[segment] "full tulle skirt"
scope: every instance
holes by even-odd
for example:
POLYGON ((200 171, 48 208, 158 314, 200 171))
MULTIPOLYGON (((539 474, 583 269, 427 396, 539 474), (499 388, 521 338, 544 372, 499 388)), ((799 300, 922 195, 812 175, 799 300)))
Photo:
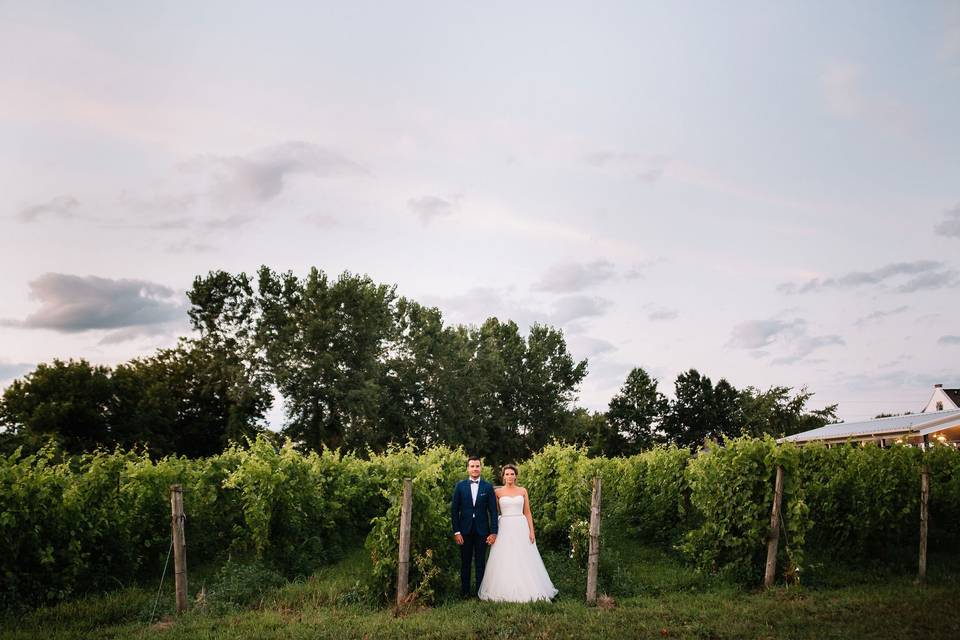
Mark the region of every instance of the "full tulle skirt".
POLYGON ((527 521, 522 514, 500 516, 498 523, 499 530, 495 544, 491 546, 483 578, 478 595, 481 600, 505 602, 526 602, 552 599, 558 592, 550 579, 536 545, 530 543, 527 521))

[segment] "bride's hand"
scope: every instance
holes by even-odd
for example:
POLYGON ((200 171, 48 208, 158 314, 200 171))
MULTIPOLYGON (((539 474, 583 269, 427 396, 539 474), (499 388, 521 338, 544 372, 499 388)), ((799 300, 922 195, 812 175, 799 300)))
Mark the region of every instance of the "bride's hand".
POLYGON ((535 539, 535 534, 532 532, 530 532, 529 535, 529 539, 531 544, 535 544, 536 540, 535 539))

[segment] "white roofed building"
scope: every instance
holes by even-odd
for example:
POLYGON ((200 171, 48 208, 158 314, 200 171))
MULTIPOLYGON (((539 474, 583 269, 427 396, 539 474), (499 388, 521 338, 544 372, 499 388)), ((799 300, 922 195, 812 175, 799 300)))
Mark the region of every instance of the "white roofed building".
POLYGON ((960 409, 960 389, 944 389, 941 383, 934 386, 934 392, 923 411, 927 413, 932 412, 946 411, 956 409, 960 409))
POLYGON ((832 424, 779 439, 780 442, 808 443, 817 441, 829 444, 841 444, 847 442, 875 442, 881 445, 898 443, 921 444, 935 441, 960 447, 960 389, 945 389, 939 384, 934 386, 934 394, 920 413, 874 419, 865 421, 832 424))

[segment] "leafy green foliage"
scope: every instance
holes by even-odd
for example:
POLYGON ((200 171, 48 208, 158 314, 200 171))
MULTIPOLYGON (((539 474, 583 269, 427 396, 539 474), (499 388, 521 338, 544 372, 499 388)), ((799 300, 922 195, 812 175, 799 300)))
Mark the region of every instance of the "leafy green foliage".
POLYGON ((16 444, 35 451, 47 440, 53 438, 67 451, 80 452, 92 449, 109 441, 110 433, 110 407, 114 389, 111 384, 109 367, 91 365, 86 360, 68 361, 55 360, 50 364, 40 364, 34 371, 15 381, 4 390, 0 404, 0 424, 8 436, 16 436, 16 444))
POLYGON ((333 556, 367 528, 368 519, 382 510, 379 480, 369 463, 333 452, 301 456, 289 444, 278 450, 263 436, 246 448, 235 446, 218 456, 193 460, 169 457, 154 462, 144 453, 101 451, 62 461, 52 446, 25 457, 17 453, 0 459, 0 534, 10 552, 0 556, 0 607, 10 607, 34 602, 62 600, 82 591, 96 591, 115 587, 161 570, 170 546, 170 486, 177 483, 184 488, 189 562, 203 564, 235 552, 266 560, 288 575, 305 574, 333 556))
MULTIPOLYGON (((441 446, 419 451, 411 444, 362 458, 333 451, 300 453, 291 443, 278 447, 264 436, 207 458, 166 457, 155 461, 145 452, 101 451, 68 458, 52 444, 29 456, 19 452, 0 458, 0 537, 7 547, 0 557, 0 609, 67 600, 83 593, 110 590, 160 573, 170 546, 169 487, 175 483, 184 487, 189 565, 206 566, 234 557, 260 568, 228 570, 209 584, 209 602, 234 601, 230 588, 245 598, 243 584, 263 575, 305 576, 364 539, 372 565, 372 583, 351 585, 351 599, 391 599, 396 582, 402 479, 414 478, 410 586, 421 602, 442 601, 457 592, 458 552, 450 533, 450 496, 456 482, 465 476, 466 452, 441 446)), ((599 476, 603 483, 602 546, 614 536, 622 550, 632 541, 677 547, 701 573, 725 575, 755 585, 762 575, 776 465, 784 466, 783 534, 778 565, 786 578, 795 580, 809 569, 804 562, 807 547, 838 558, 880 557, 892 550, 916 547, 921 465, 928 464, 931 472, 931 551, 955 549, 960 533, 960 450, 942 445, 925 452, 907 447, 844 446, 837 447, 778 445, 770 438, 737 438, 694 455, 685 447, 663 446, 626 458, 590 457, 585 447, 551 443, 520 465, 519 484, 528 489, 539 545, 564 584, 578 584, 583 578, 592 481, 599 476)), ((616 593, 617 557, 602 554, 606 585, 616 593)))
POLYGON ((686 536, 680 548, 701 570, 721 572, 743 582, 755 582, 762 573, 766 557, 766 541, 770 525, 770 513, 774 495, 774 482, 777 465, 786 470, 781 508, 787 538, 780 550, 786 562, 777 563, 793 575, 803 564, 803 545, 806 532, 810 528, 809 512, 804 497, 804 487, 797 474, 799 455, 794 445, 777 445, 773 438, 755 439, 743 437, 726 441, 724 447, 712 447, 691 460, 686 472, 691 491, 691 505, 696 511, 697 524, 686 536))
POLYGON ((135 359, 115 367, 111 377, 115 395, 111 407, 111 442, 122 447, 147 446, 154 456, 177 454, 192 457, 211 456, 221 452, 232 442, 241 442, 246 438, 253 438, 264 429, 259 423, 272 401, 265 380, 248 370, 237 354, 217 347, 208 340, 182 340, 176 348, 159 350, 150 357, 135 359))
POLYGON ((286 399, 287 417, 285 435, 313 450, 341 448, 358 452, 383 452, 391 445, 412 442, 423 448, 440 442, 480 452, 497 463, 520 459, 565 432, 576 392, 586 373, 586 362, 572 359, 561 330, 534 324, 525 337, 516 323, 490 318, 478 327, 445 326, 440 311, 398 296, 395 286, 375 283, 371 278, 346 272, 335 278, 315 268, 302 279, 289 272, 279 274, 264 266, 254 283, 249 276, 214 272, 193 282, 190 317, 206 343, 234 354, 251 380, 269 379, 286 399))
POLYGON ((960 457, 956 449, 947 446, 935 445, 926 455, 926 462, 930 470, 930 483, 931 489, 929 506, 931 517, 930 539, 929 543, 932 549, 957 550, 960 546, 960 457))
POLYGON ((949 446, 935 446, 927 452, 907 446, 894 446, 885 450, 874 445, 862 446, 853 444, 839 447, 807 446, 801 449, 800 470, 815 523, 810 532, 811 543, 837 557, 882 558, 893 550, 916 546, 919 529, 920 466, 926 461, 931 471, 930 511, 931 517, 930 544, 955 549, 960 526, 960 452, 949 446))
POLYGON ((714 385, 708 376, 701 375, 695 368, 678 375, 675 382, 675 397, 663 422, 663 426, 668 441, 681 446, 695 448, 703 446, 705 439, 717 440, 737 434, 738 392, 725 379, 721 379, 714 385))
POLYGON ((650 376, 641 368, 634 368, 629 374, 619 393, 611 399, 607 413, 607 418, 620 438, 620 442, 612 442, 610 454, 627 454, 636 453, 650 448, 663 439, 659 429, 661 421, 669 406, 668 400, 657 390, 657 379, 650 376))
POLYGON ((262 561, 240 562, 230 558, 216 573, 209 587, 204 587, 205 597, 198 603, 209 609, 220 610, 249 606, 261 600, 265 594, 285 583, 287 579, 262 561))
POLYGON ((657 391, 657 381, 640 368, 633 368, 619 392, 611 399, 606 415, 608 426, 606 430, 588 423, 593 439, 580 438, 573 441, 589 443, 593 450, 609 455, 626 455, 639 452, 661 443, 670 443, 693 449, 703 447, 705 442, 744 435, 760 437, 766 434, 778 437, 820 427, 836 419, 836 404, 820 409, 811 409, 807 406, 814 394, 805 388, 795 392, 790 387, 774 386, 764 392, 752 387, 738 390, 722 377, 715 385, 710 378, 693 369, 680 373, 674 381, 675 398, 669 402, 657 391), (602 443, 599 449, 594 443, 602 443))
POLYGON ((553 443, 547 446, 519 466, 517 483, 527 489, 536 532, 539 540, 555 546, 565 546, 571 524, 589 516, 589 493, 587 499, 586 507, 563 497, 573 492, 582 493, 584 489, 576 486, 585 480, 574 476, 581 460, 586 458, 586 450, 581 447, 553 443))
POLYGON ((409 586, 412 594, 425 602, 454 595, 458 589, 459 554, 452 538, 450 515, 451 496, 456 482, 466 477, 466 455, 463 451, 442 447, 431 448, 418 455, 411 445, 401 448, 393 448, 384 455, 371 459, 371 465, 379 467, 383 478, 383 497, 390 502, 386 512, 373 520, 373 528, 366 540, 366 546, 371 556, 375 586, 387 601, 395 595, 399 560, 399 531, 403 478, 413 478, 413 508, 411 520, 411 538, 409 586))
POLYGON ((198 341, 182 340, 176 348, 159 350, 150 357, 131 360, 114 368, 93 365, 83 360, 41 364, 32 372, 12 383, 0 397, 0 448, 10 452, 15 446, 23 446, 25 451, 34 451, 51 439, 67 452, 79 454, 101 447, 129 449, 146 446, 154 457, 168 455, 211 456, 222 451, 229 442, 255 436, 263 429, 257 424, 272 401, 263 380, 250 376, 235 354, 211 349, 209 340, 198 341))
POLYGON ((759 437, 765 434, 780 437, 818 428, 836 421, 836 404, 819 409, 808 409, 807 405, 814 394, 804 387, 791 395, 792 388, 774 385, 765 392, 753 387, 748 387, 739 391, 739 424, 743 434, 759 437))
POLYGON ((643 540, 654 542, 676 542, 686 530, 691 508, 689 504, 689 486, 685 471, 691 457, 689 449, 673 446, 655 448, 627 459, 622 482, 623 492, 621 503, 627 510, 625 514, 627 523, 636 531, 643 540))

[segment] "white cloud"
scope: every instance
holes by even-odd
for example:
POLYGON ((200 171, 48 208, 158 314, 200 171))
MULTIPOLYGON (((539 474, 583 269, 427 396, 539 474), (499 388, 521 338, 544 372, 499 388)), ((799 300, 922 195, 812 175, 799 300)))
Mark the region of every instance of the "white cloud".
POLYGON ((80 202, 74 196, 59 196, 51 199, 46 202, 26 207, 19 212, 18 216, 21 221, 26 222, 35 222, 42 218, 51 217, 56 218, 67 219, 75 217, 80 206, 80 202))
POLYGON ((738 324, 733 328, 728 347, 749 350, 749 355, 757 360, 771 354, 770 346, 780 355, 771 359, 771 364, 791 364, 807 359, 810 354, 825 347, 845 345, 844 339, 838 335, 810 335, 807 321, 797 318, 791 321, 773 319, 750 321, 738 324))
POLYGON ((785 331, 795 327, 798 320, 790 323, 779 320, 758 320, 741 323, 734 327, 728 346, 744 349, 757 349, 765 347, 773 343, 777 336, 785 331))
POLYGON ((602 259, 586 263, 569 262, 555 265, 549 268, 538 282, 534 284, 534 289, 557 293, 570 293, 582 291, 587 288, 599 285, 616 278, 616 268, 611 262, 602 259))
POLYGON ((504 291, 488 287, 475 287, 460 295, 446 296, 425 296, 423 302, 440 308, 448 322, 459 324, 480 324, 492 316, 502 321, 511 320, 517 323, 521 330, 526 331, 533 323, 549 323, 549 314, 543 311, 531 308, 524 302, 516 298, 511 291, 504 291))
MULTIPOLYGON (((174 175, 159 178, 151 189, 134 190, 124 189, 116 196, 85 197, 85 207, 95 206, 100 213, 97 218, 83 217, 95 221, 100 227, 112 229, 143 229, 175 232, 192 228, 222 230, 234 229, 255 219, 267 205, 279 198, 287 191, 292 180, 299 177, 329 178, 368 175, 362 166, 333 150, 317 144, 301 141, 289 141, 259 149, 247 154, 230 156, 210 154, 198 156, 179 164, 174 175)), ((25 222, 33 222, 44 218, 79 219, 80 201, 72 196, 59 196, 41 204, 23 208, 18 217, 25 222)))
POLYGON ((612 303, 606 299, 581 295, 572 295, 557 299, 554 303, 554 310, 550 317, 553 322, 562 325, 577 320, 604 315, 612 303))
POLYGON ((608 354, 616 351, 616 346, 607 340, 581 335, 575 335, 569 337, 567 341, 571 351, 576 358, 592 358, 599 355, 608 354))
POLYGON ((921 290, 952 287, 960 285, 960 278, 958 272, 939 261, 925 260, 919 260, 911 262, 902 262, 889 264, 871 271, 863 272, 852 272, 837 277, 815 278, 803 283, 782 283, 776 289, 782 293, 791 294, 801 294, 834 289, 854 288, 872 285, 885 286, 888 281, 908 276, 914 276, 897 286, 896 291, 903 293, 910 293, 921 290))
POLYGON ((111 279, 92 276, 85 277, 55 273, 47 273, 30 282, 31 297, 41 302, 40 309, 21 320, 3 319, 0 325, 33 329, 48 329, 59 332, 71 333, 100 329, 115 329, 163 324, 184 317, 186 309, 186 298, 167 286, 141 280, 111 279))
POLYGON ((879 321, 886 318, 906 312, 910 308, 904 304, 903 306, 888 310, 879 310, 871 313, 866 316, 860 318, 854 322, 855 326, 861 327, 873 321, 879 321))
POLYGON ((366 174, 361 166, 337 152, 319 145, 302 141, 289 141, 259 150, 245 156, 228 156, 208 155, 197 158, 182 165, 182 170, 195 175, 207 184, 206 195, 223 206, 256 206, 275 199, 283 193, 290 178, 300 175, 319 177, 328 177, 366 174))
POLYGON ((648 319, 651 321, 663 321, 672 320, 678 318, 679 314, 676 310, 666 309, 658 309, 651 311, 648 315, 648 319))
POLYGON ((513 320, 524 331, 535 322, 565 328, 568 333, 583 333, 586 329, 583 321, 604 315, 613 303, 603 298, 580 295, 563 296, 553 301, 549 310, 538 306, 530 306, 527 301, 517 298, 513 289, 502 290, 486 287, 476 287, 461 295, 453 296, 428 296, 424 299, 427 304, 438 306, 452 322, 466 324, 479 324, 491 317, 496 317, 502 321, 513 320))
POLYGON ((449 198, 445 198, 431 195, 427 195, 416 198, 409 199, 407 203, 409 209, 418 216, 423 224, 427 224, 433 220, 453 216, 457 209, 460 196, 453 196, 449 198))
POLYGON ((940 235, 951 237, 960 238, 960 203, 958 205, 944 212, 944 219, 935 226, 935 232, 940 235))

